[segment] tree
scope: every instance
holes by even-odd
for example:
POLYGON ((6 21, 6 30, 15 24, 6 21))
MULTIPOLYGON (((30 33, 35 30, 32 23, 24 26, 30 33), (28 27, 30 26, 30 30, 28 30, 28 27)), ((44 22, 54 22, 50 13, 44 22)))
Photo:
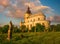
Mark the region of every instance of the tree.
POLYGON ((0 33, 2 33, 2 27, 0 27, 0 33))
POLYGON ((2 33, 7 33, 8 31, 9 25, 4 25, 2 28, 2 33))
POLYGON ((60 31, 60 24, 57 24, 56 27, 56 31, 60 31))
POLYGON ((49 31, 54 31, 52 32, 59 31, 60 31, 60 24, 56 24, 58 25, 51 25, 49 31))
POLYGON ((20 28, 21 31, 24 32, 27 30, 26 26, 24 25, 23 24, 20 28))
POLYGON ((31 31, 34 32, 35 31, 36 32, 35 28, 36 28, 34 25, 32 28, 31 26, 31 31))
POLYGON ((45 28, 44 26, 38 23, 36 25, 36 31, 39 32, 43 32, 45 28))
POLYGON ((51 25, 50 28, 49 32, 50 31, 51 31, 55 32, 57 28, 56 25, 51 25))
POLYGON ((13 32, 16 33, 20 33, 21 32, 19 28, 16 26, 17 27, 13 27, 13 32))

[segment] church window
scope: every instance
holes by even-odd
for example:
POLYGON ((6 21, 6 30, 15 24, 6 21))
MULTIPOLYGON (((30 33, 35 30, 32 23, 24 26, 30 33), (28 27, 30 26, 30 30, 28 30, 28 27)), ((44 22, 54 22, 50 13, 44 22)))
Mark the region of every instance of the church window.
POLYGON ((29 26, 32 27, 32 24, 29 26))
POLYGON ((40 20, 40 18, 37 19, 40 20))
POLYGON ((27 28, 29 28, 29 25, 27 25, 27 28))
POLYGON ((34 18, 33 23, 35 20, 34 18))
POLYGON ((44 23, 41 24, 44 26, 44 23))

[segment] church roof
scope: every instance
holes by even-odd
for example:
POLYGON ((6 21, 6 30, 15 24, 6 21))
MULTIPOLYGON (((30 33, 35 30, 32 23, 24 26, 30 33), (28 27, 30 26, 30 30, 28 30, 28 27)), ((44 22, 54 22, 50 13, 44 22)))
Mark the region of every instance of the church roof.
POLYGON ((45 13, 40 12, 39 13, 33 14, 30 16, 28 17, 40 16, 42 16, 47 17, 43 14, 45 13))

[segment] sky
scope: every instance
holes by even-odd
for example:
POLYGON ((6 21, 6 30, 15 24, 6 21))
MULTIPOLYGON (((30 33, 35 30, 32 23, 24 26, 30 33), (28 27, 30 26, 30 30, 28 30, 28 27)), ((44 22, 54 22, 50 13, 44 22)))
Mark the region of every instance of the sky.
POLYGON ((46 19, 51 21, 51 23, 60 23, 60 0, 0 0, 0 25, 10 24, 9 23, 11 20, 13 24, 16 25, 20 25, 21 18, 22 20, 23 18, 23 17, 26 11, 28 6, 29 6, 31 11, 32 11, 33 15, 35 13, 37 13, 41 11, 45 14, 47 18, 46 19))

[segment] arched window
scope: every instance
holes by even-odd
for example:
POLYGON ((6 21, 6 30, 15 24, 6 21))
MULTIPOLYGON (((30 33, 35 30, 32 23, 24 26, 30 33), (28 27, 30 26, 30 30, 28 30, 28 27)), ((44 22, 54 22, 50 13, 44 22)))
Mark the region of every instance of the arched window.
POLYGON ((46 24, 42 23, 43 26, 46 24))
POLYGON ((41 18, 38 18, 38 22, 40 19, 41 18))
POLYGON ((32 24, 29 26, 32 27, 32 24))
POLYGON ((27 25, 27 28, 29 28, 29 25, 27 25))
POLYGON ((35 22, 35 19, 33 19, 33 22, 35 22))

